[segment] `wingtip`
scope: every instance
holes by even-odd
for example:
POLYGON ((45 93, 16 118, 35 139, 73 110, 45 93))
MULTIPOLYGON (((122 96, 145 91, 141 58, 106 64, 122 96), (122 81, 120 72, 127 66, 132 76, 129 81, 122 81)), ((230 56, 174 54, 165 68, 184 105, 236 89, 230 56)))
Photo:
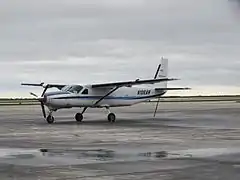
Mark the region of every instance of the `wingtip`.
POLYGON ((21 83, 22 86, 43 86, 45 84, 42 82, 40 83, 21 83))
POLYGON ((178 78, 170 78, 172 79, 168 79, 173 81, 178 80, 182 80, 178 78))

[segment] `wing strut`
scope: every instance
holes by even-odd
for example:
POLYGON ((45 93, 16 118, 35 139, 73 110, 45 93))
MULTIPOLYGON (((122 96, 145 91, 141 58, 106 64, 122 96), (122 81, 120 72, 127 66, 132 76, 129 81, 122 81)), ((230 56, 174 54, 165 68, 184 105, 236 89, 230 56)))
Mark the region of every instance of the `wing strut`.
POLYGON ((119 86, 117 86, 114 88, 105 95, 98 100, 98 101, 94 103, 94 107, 95 106, 103 100, 108 96, 114 92, 121 87, 119 86))

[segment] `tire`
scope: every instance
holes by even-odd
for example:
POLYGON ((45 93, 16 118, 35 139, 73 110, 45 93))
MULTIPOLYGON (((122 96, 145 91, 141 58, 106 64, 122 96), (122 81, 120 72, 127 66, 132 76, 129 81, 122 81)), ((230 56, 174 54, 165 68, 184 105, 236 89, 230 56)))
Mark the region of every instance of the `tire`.
POLYGON ((82 113, 78 113, 75 115, 75 119, 77 122, 81 122, 83 120, 83 116, 82 113))
POLYGON ((108 113, 108 121, 111 122, 115 122, 116 121, 116 117, 114 113, 110 113, 109 115, 108 113))
POLYGON ((54 122, 54 117, 50 115, 46 118, 46 120, 48 123, 49 124, 55 123, 54 122))

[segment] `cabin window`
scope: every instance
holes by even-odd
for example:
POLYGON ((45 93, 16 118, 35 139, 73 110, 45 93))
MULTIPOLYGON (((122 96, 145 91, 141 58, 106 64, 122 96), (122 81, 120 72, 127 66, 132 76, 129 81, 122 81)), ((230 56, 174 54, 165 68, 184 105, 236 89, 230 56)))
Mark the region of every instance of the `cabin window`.
POLYGON ((84 94, 88 94, 88 89, 83 89, 85 90, 81 93, 84 94))
POLYGON ((69 92, 74 93, 79 93, 83 88, 84 87, 77 85, 73 85, 75 86, 68 86, 70 87, 66 90, 69 92))

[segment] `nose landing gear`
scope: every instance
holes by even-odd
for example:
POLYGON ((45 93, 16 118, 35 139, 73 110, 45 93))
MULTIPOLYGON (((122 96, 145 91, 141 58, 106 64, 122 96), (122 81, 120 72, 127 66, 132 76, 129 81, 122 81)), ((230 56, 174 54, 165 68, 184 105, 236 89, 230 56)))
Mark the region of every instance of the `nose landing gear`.
POLYGON ((50 124, 54 123, 55 120, 52 114, 53 113, 52 109, 49 113, 50 114, 46 117, 46 121, 49 123, 47 124, 50 124))
POLYGON ((48 115, 46 119, 46 121, 50 124, 54 123, 54 119, 55 120, 53 116, 52 115, 48 115))

